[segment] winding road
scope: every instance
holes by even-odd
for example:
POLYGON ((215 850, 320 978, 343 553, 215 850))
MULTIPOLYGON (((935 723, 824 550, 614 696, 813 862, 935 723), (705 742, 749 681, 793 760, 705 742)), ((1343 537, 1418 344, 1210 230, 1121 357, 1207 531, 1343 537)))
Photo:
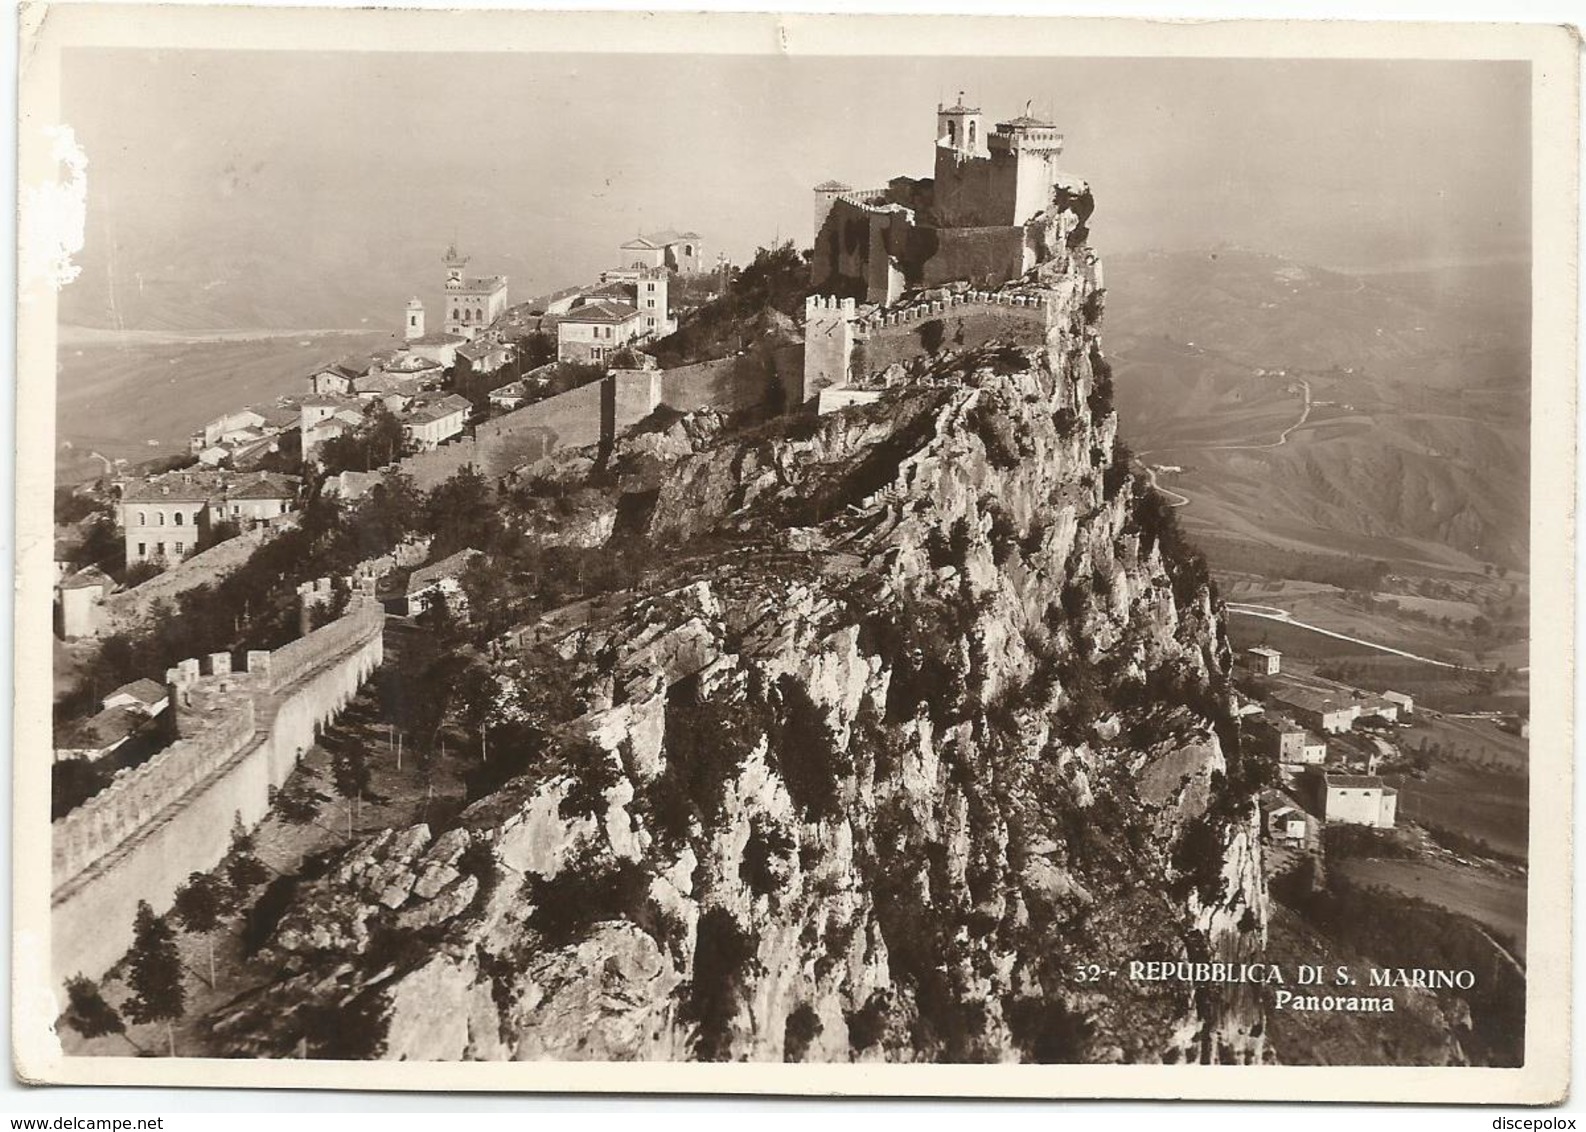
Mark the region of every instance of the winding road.
MULTIPOLYGON (((1282 430, 1275 441, 1260 444, 1198 445, 1174 449, 1174 451, 1229 451, 1274 449, 1286 444, 1291 434, 1307 423, 1312 407, 1312 389, 1307 379, 1299 378, 1296 382, 1303 388, 1303 403, 1298 419, 1282 430)), ((1191 500, 1182 493, 1161 487, 1158 482, 1157 469, 1143 463, 1143 459, 1149 452, 1136 453, 1136 458, 1141 460, 1151 487, 1168 498, 1168 505, 1172 508, 1184 507, 1191 500)))
POLYGON ((1434 666, 1459 671, 1482 671, 1481 669, 1426 657, 1389 646, 1355 637, 1296 620, 1288 611, 1275 607, 1234 602, 1227 602, 1226 607, 1229 612, 1275 621, 1344 641, 1434 666))

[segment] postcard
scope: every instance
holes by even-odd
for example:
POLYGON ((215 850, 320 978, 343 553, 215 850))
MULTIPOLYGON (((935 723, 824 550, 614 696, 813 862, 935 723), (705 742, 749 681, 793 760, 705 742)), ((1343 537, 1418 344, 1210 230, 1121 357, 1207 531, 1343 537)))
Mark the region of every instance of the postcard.
POLYGON ((406 1089, 1558 1103, 1568 1092, 1578 98, 1574 33, 1544 26, 226 8, 73 4, 25 9, 21 99, 13 1028, 19 1078, 42 1083, 406 1089))

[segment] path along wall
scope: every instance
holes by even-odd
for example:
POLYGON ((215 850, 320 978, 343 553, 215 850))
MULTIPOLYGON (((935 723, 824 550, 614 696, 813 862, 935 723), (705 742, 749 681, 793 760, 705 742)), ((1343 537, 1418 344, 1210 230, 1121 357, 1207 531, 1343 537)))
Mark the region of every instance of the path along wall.
POLYGON ((280 649, 248 653, 247 671, 231 672, 228 653, 210 658, 211 676, 197 676, 198 661, 186 661, 174 671, 172 706, 180 737, 152 759, 52 825, 52 971, 56 988, 78 972, 97 979, 129 949, 138 900, 147 900, 158 914, 168 910, 176 890, 192 872, 212 869, 228 852, 235 820, 251 830, 268 812, 271 791, 282 784, 320 731, 352 697, 382 660, 384 616, 378 602, 356 596, 346 616, 280 649))

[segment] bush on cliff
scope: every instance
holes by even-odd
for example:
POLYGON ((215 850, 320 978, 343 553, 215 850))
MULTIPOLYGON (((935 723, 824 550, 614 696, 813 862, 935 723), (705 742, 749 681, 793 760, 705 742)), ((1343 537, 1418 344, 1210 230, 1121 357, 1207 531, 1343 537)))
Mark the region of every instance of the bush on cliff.
POLYGON ((691 978, 679 1013, 682 1020, 695 1026, 694 1054, 701 1061, 722 1061, 730 1059, 732 1052, 732 1024, 738 1012, 742 989, 759 967, 755 958, 758 943, 751 931, 740 926, 730 911, 719 906, 711 906, 700 916, 691 978))

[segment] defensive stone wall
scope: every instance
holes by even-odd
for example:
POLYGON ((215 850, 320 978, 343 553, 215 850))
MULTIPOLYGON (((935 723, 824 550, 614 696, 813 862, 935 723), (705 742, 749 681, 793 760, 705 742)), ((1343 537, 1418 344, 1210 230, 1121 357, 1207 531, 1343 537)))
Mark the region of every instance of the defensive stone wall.
POLYGON ((977 348, 995 340, 1015 345, 1042 345, 1048 328, 1045 304, 963 300, 959 298, 920 305, 861 324, 852 367, 855 381, 892 366, 942 349, 961 350, 977 348))
POLYGON ((345 617, 278 650, 248 652, 246 665, 234 671, 229 653, 187 660, 167 671, 172 717, 179 738, 144 765, 126 775, 52 826, 52 971, 57 985, 78 972, 97 978, 130 947, 137 902, 142 899, 163 914, 190 873, 212 869, 228 851, 235 821, 250 829, 267 814, 271 791, 281 785, 324 725, 346 704, 382 659, 384 615, 376 601, 355 595, 345 617))
POLYGON ((703 362, 660 372, 662 402, 681 413, 708 410, 730 412, 766 404, 770 383, 774 380, 783 387, 785 401, 797 403, 802 380, 803 346, 780 346, 770 353, 772 372, 766 370, 763 356, 755 353, 703 362))

